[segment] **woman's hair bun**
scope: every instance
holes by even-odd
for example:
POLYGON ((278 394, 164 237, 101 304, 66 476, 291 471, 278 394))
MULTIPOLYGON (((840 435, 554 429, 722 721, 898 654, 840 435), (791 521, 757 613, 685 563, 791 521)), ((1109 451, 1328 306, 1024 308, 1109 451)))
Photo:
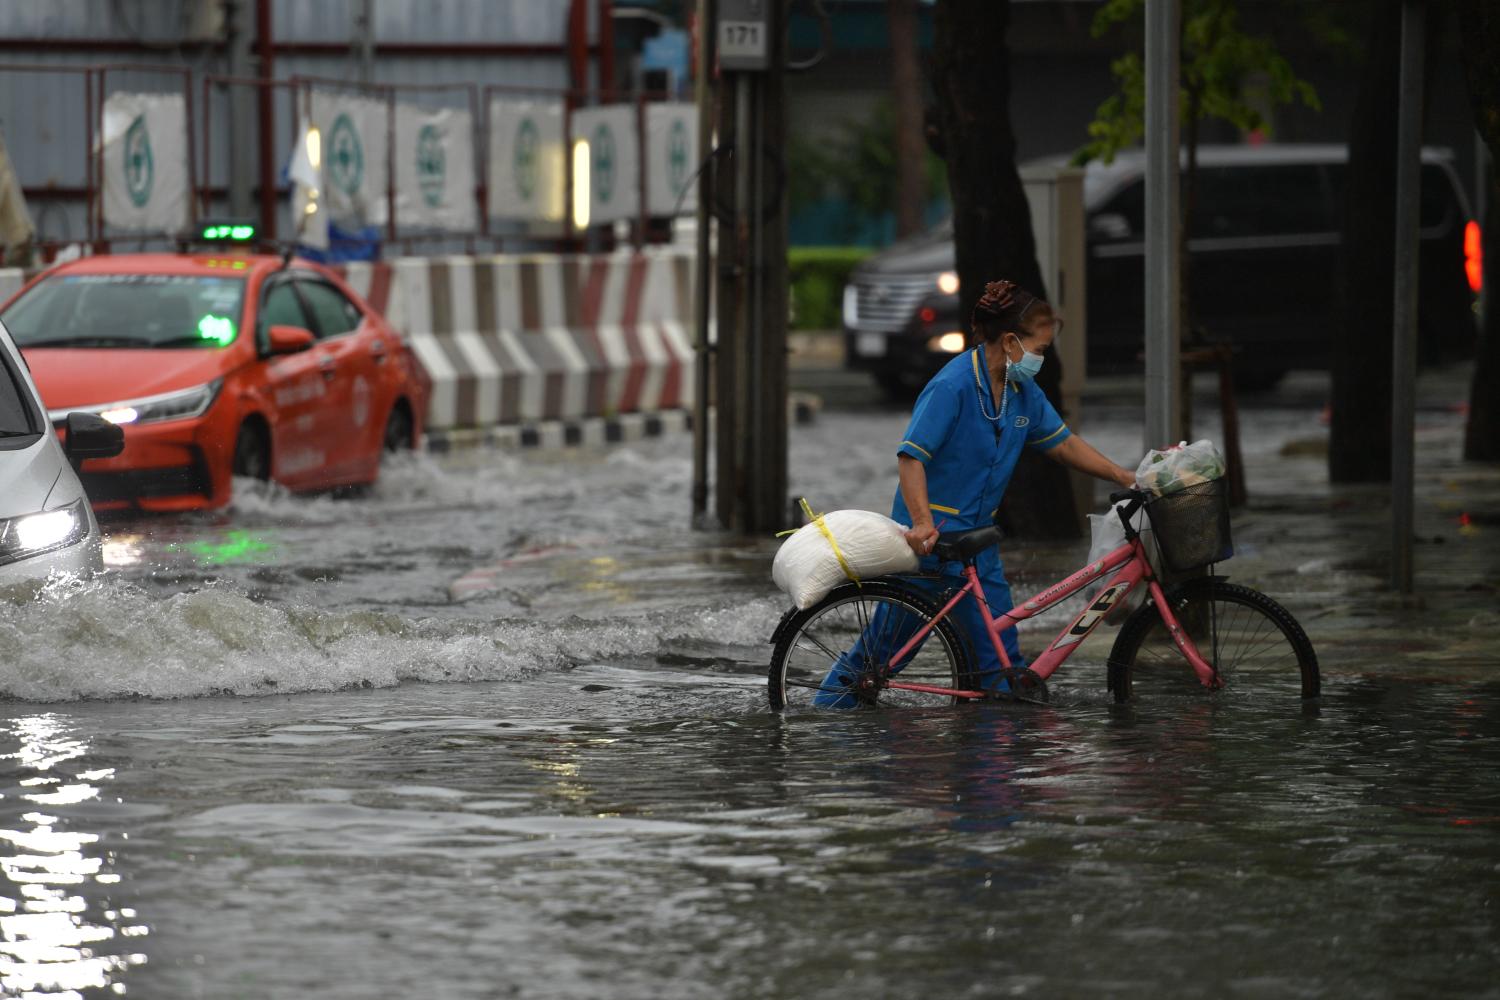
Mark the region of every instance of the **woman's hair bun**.
POLYGON ((981 310, 996 316, 1010 309, 1015 303, 1017 293, 1022 291, 1016 283, 1008 280, 999 280, 986 283, 984 292, 976 304, 976 311, 981 310))

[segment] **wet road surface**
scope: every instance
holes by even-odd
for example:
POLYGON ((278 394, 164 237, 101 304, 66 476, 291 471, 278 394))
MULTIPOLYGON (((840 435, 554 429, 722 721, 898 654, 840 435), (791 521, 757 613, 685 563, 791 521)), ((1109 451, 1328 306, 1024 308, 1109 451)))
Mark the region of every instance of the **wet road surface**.
MULTIPOLYGON (((409 458, 360 499, 246 494, 228 513, 108 522, 110 578, 0 599, 0 961, 0 995, 176 997, 659 997, 1104 995, 1307 996, 1500 993, 1500 685, 1482 651, 1470 666, 1423 660, 1441 628, 1381 655, 1348 614, 1319 616, 1361 591, 1363 566, 1335 537, 1298 538, 1298 559, 1272 556, 1291 516, 1271 501, 1236 518, 1238 577, 1282 597, 1304 621, 1325 662, 1320 702, 1238 691, 1166 704, 1114 707, 1104 691, 1105 629, 1060 671, 1052 705, 775 716, 764 710, 765 641, 786 603, 768 580, 776 539, 746 541, 687 529, 688 442, 671 438, 598 451, 409 458), (448 586, 474 567, 498 567, 494 588, 454 602, 448 586)), ((792 486, 818 506, 888 506, 903 412, 830 413, 793 433, 792 486)), ((1017 591, 1043 586, 1082 558, 1087 542, 1006 553, 1017 591)), ((1270 456, 1317 419, 1302 403, 1257 413, 1248 454, 1270 456)), ((1139 452, 1133 413, 1098 409, 1083 434, 1121 461, 1139 452)), ((1022 637, 1032 647, 1062 623, 1048 617, 1022 637)))

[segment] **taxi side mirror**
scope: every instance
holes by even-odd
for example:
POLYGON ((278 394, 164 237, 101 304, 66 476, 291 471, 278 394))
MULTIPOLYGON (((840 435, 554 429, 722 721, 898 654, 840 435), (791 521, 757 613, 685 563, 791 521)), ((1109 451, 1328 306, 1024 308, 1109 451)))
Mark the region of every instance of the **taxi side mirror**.
POLYGON ((272 325, 268 333, 269 349, 268 353, 273 356, 294 354, 310 349, 317 340, 312 332, 304 328, 290 325, 272 325))
POLYGON ((66 428, 65 455, 76 472, 84 461, 90 459, 114 457, 122 452, 124 445, 124 433, 121 427, 94 414, 82 412, 74 412, 67 415, 65 423, 66 428))

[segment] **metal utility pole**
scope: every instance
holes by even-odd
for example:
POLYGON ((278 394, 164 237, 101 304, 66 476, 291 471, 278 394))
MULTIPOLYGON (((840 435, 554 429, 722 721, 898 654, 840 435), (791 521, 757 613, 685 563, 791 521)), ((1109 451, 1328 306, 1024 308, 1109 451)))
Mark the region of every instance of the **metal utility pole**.
POLYGON ((1414 467, 1415 384, 1419 239, 1419 206, 1425 28, 1423 4, 1417 0, 1404 0, 1402 11, 1397 153, 1397 177, 1394 245, 1392 444, 1392 587, 1406 595, 1413 591, 1414 467))
POLYGON ((1146 0, 1146 102, 1145 115, 1146 179, 1145 202, 1145 447, 1154 449, 1175 442, 1180 427, 1182 408, 1182 383, 1180 357, 1181 291, 1180 287, 1179 106, 1181 0, 1146 0))
MULTIPOLYGON (((229 110, 228 192, 230 214, 236 218, 249 218, 253 209, 252 150, 255 146, 255 131, 254 90, 241 82, 225 87, 229 110)), ((251 41, 254 36, 253 0, 231 0, 226 9, 228 74, 240 80, 251 77, 251 41)), ((213 111, 211 105, 204 112, 211 115, 213 111)))
POLYGON ((712 353, 709 340, 713 275, 711 235, 714 173, 708 163, 713 144, 714 106, 715 89, 711 79, 715 63, 713 42, 717 3, 713 0, 697 0, 696 14, 697 40, 695 75, 695 97, 698 113, 697 158, 699 172, 697 190, 694 319, 695 369, 693 424, 692 524, 701 527, 706 517, 708 498, 708 418, 710 399, 712 353))
POLYGON ((374 0, 356 0, 351 6, 352 20, 352 53, 354 57, 357 71, 357 79, 362 83, 370 83, 372 76, 374 53, 374 26, 373 15, 374 0))
POLYGON ((716 379, 716 511, 726 528, 741 533, 767 532, 784 526, 788 515, 786 326, 787 316, 785 184, 778 165, 784 156, 786 35, 789 0, 718 0, 718 17, 714 26, 719 64, 728 85, 718 121, 720 143, 732 143, 731 226, 722 227, 718 248, 716 379))
POLYGON ((278 194, 277 187, 278 173, 275 155, 274 127, 275 123, 274 96, 272 85, 274 78, 274 46, 272 0, 256 0, 256 41, 260 76, 262 80, 258 95, 258 160, 259 164, 260 232, 263 237, 273 239, 277 234, 278 194))

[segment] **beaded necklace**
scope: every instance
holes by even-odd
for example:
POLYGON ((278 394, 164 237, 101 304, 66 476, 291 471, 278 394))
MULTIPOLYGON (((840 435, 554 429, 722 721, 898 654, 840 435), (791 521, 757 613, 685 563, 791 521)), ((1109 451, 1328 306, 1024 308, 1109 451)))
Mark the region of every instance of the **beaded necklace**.
MULTIPOLYGON (((992 416, 986 410, 984 386, 980 374, 981 367, 987 371, 987 363, 975 366, 975 373, 976 387, 981 415, 994 424, 1004 420, 1008 404, 1008 374, 1011 364, 1007 358, 1005 377, 1002 381, 1001 392, 1001 402, 999 414, 992 416)), ((976 357, 980 349, 976 347, 976 357)))

